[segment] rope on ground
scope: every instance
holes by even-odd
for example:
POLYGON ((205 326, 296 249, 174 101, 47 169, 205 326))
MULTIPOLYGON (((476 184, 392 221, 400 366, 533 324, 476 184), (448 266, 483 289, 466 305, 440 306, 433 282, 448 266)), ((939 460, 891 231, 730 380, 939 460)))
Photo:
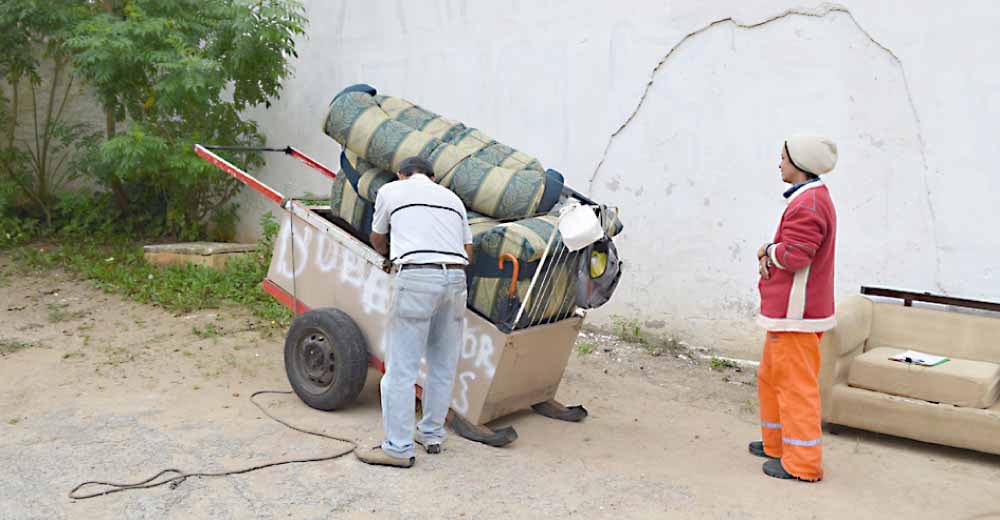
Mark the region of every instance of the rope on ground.
POLYGON ((328 461, 340 458, 353 452, 358 447, 353 440, 304 429, 293 425, 271 414, 255 399, 258 395, 269 394, 290 395, 292 391, 264 390, 253 392, 249 400, 263 413, 273 420, 292 430, 314 436, 349 444, 349 448, 331 455, 313 458, 286 460, 263 464, 241 469, 216 472, 205 472, 189 473, 176 469, 166 469, 147 479, 136 483, 116 483, 100 481, 90 481, 82 483, 69 492, 69 498, 79 500, 104 496, 119 492, 142 489, 149 489, 169 484, 172 490, 189 478, 194 477, 220 477, 243 474, 262 469, 282 465, 302 463, 328 461), (106 489, 88 494, 77 494, 81 489, 88 486, 102 486, 106 489), (171 474, 175 475, 165 479, 171 474))

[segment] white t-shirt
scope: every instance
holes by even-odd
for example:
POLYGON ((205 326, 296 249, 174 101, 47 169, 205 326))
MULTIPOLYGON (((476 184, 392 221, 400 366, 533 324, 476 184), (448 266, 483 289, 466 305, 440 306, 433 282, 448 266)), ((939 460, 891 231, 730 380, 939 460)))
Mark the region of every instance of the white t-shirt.
POLYGON ((375 233, 390 234, 390 260, 396 264, 436 263, 441 264, 469 264, 463 245, 472 243, 472 234, 464 204, 456 194, 432 181, 428 176, 414 173, 410 178, 388 183, 380 188, 376 198, 372 229, 375 233))

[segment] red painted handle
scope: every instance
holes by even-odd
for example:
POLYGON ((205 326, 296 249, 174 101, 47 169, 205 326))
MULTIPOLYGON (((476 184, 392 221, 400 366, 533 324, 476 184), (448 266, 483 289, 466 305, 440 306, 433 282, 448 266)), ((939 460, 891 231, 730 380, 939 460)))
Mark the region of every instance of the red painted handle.
POLYGON ((195 144, 193 149, 198 155, 248 186, 276 203, 281 204, 283 199, 282 194, 263 183, 251 175, 233 165, 221 157, 199 144, 195 144))
POLYGON ((332 170, 299 150, 289 146, 289 154, 293 157, 301 161, 307 165, 317 170, 331 179, 336 179, 336 173, 332 170))

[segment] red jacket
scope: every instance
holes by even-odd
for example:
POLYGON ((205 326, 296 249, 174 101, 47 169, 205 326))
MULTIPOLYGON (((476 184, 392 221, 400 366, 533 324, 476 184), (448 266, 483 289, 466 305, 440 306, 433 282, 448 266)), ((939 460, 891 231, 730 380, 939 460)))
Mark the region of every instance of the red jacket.
POLYGON ((836 229, 836 213, 828 188, 818 180, 801 186, 788 197, 788 205, 783 215, 772 245, 767 250, 771 262, 770 279, 760 279, 761 310, 756 322, 769 331, 823 332, 835 327, 834 281, 836 229))

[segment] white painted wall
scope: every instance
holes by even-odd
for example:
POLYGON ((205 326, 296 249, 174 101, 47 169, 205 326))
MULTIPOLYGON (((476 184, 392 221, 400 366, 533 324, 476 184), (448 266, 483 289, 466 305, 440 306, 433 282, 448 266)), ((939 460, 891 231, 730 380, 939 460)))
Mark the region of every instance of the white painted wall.
MULTIPOLYGON (((842 4, 796 4, 777 1, 508 1, 312 1, 306 3, 311 21, 308 39, 301 42, 297 73, 271 111, 255 113, 273 145, 293 144, 335 165, 340 147, 319 130, 328 101, 345 85, 363 82, 474 126, 562 171, 571 185, 604 202, 621 206, 627 229, 617 242, 629 269, 614 300, 594 316, 607 321, 614 314, 639 317, 648 330, 738 354, 758 354, 760 335, 750 320, 757 310, 755 249, 771 237, 783 207, 778 166, 781 141, 792 133, 822 133, 838 141, 842 155, 837 170, 827 179, 839 209, 838 294, 855 294, 864 283, 1000 300, 999 174, 992 158, 1000 131, 1000 37, 995 29, 1000 4, 987 1, 848 1, 842 4)), ((261 177, 286 193, 327 192, 329 182, 285 158, 272 157, 261 177)), ((242 238, 256 234, 257 216, 270 206, 253 193, 243 195, 242 238)))

